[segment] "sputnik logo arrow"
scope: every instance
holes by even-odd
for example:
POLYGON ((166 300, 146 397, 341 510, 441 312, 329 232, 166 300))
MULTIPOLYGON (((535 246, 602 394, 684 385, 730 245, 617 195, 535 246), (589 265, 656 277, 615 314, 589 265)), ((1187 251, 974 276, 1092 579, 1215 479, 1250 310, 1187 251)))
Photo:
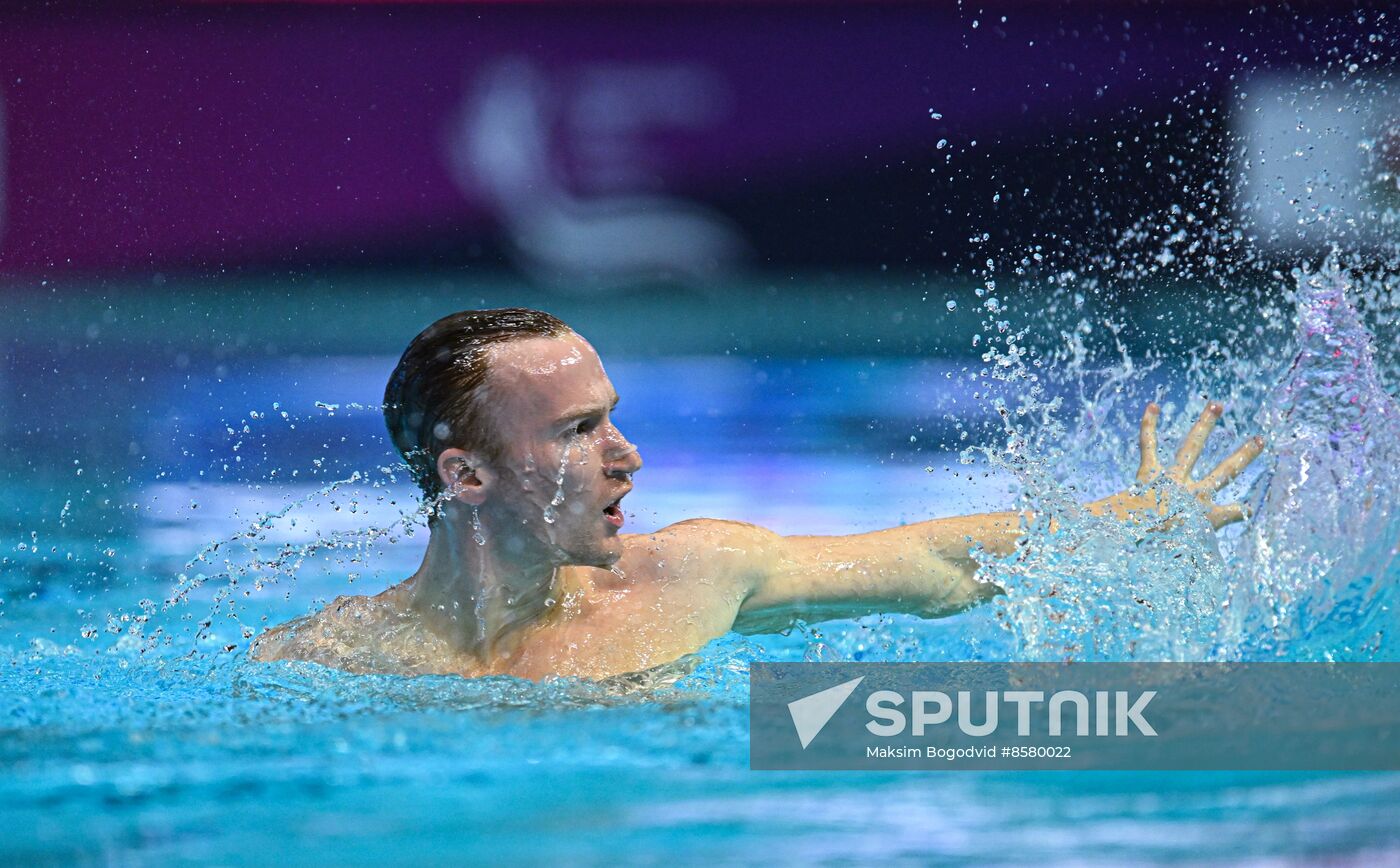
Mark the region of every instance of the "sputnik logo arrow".
POLYGON ((788 703, 788 707, 803 750, 806 749, 863 680, 863 676, 788 703))

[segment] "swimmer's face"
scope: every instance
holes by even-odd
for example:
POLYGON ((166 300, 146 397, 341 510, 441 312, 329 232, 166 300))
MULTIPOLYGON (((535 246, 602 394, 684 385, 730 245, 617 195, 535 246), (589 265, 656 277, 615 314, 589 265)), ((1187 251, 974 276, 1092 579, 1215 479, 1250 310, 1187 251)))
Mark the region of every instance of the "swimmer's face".
POLYGON ((487 383, 487 407, 503 447, 485 507, 490 509, 503 529, 502 545, 518 545, 531 539, 544 545, 562 563, 609 567, 622 556, 620 499, 632 488, 631 475, 643 465, 639 453, 612 422, 610 413, 619 399, 594 349, 581 337, 571 334, 556 338, 531 338, 500 344, 491 350, 487 383))

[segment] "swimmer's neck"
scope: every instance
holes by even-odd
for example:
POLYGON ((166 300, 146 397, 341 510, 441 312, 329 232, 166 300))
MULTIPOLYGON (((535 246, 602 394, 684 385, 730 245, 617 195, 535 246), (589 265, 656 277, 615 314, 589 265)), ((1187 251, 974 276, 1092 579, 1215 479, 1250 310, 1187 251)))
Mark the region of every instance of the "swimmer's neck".
POLYGON ((516 651, 531 627, 546 619, 560 598, 562 567, 538 547, 521 541, 505 546, 503 536, 486 531, 484 544, 477 544, 471 523, 453 510, 444 512, 431 529, 428 547, 418 571, 402 585, 408 607, 421 617, 427 629, 485 666, 516 651))

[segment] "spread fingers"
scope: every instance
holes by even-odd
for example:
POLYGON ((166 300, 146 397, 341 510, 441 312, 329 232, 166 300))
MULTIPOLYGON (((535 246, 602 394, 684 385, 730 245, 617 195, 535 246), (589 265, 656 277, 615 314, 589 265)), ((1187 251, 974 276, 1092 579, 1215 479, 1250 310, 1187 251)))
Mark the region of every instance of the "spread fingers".
POLYGON ((1229 483, 1261 453, 1264 444, 1263 437, 1255 436, 1248 440, 1224 460, 1201 481, 1201 487, 1213 492, 1218 491, 1229 483))
POLYGON ((1140 424, 1140 463, 1136 478, 1139 483, 1149 483, 1160 471, 1157 447, 1157 425, 1160 409, 1156 403, 1148 403, 1140 424))
POLYGON ((1218 529, 1226 525, 1244 520, 1246 516, 1244 506, 1238 502, 1214 507, 1208 512, 1208 517, 1213 527, 1218 529))
POLYGON ((1187 434, 1175 457, 1171 472, 1178 481, 1185 481, 1189 476, 1196 462, 1203 451, 1207 439, 1223 412, 1223 406, 1213 401, 1208 403, 1205 409, 1187 434))

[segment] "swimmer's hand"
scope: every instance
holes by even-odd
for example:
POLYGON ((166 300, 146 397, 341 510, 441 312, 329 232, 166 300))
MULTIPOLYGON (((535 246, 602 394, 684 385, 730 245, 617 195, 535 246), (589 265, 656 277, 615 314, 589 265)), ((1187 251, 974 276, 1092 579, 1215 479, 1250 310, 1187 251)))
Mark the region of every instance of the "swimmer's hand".
POLYGON ((1135 487, 1087 505, 1095 515, 1111 512, 1123 520, 1155 522, 1164 528, 1176 523, 1172 517, 1163 522, 1159 519, 1170 514, 1167 491, 1160 483, 1165 478, 1190 493, 1205 512, 1214 529, 1245 519, 1245 507, 1238 502, 1221 505, 1215 503, 1213 496, 1229 483, 1262 452, 1264 442, 1262 437, 1253 436, 1200 480, 1191 479, 1191 474, 1209 436, 1224 410, 1218 402, 1209 402, 1179 448, 1171 466, 1163 470, 1157 455, 1157 424, 1161 409, 1154 403, 1148 403, 1140 424, 1140 460, 1135 487))

